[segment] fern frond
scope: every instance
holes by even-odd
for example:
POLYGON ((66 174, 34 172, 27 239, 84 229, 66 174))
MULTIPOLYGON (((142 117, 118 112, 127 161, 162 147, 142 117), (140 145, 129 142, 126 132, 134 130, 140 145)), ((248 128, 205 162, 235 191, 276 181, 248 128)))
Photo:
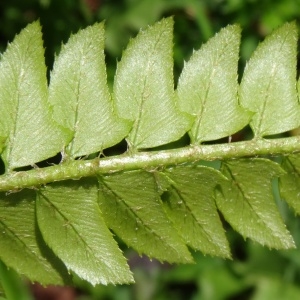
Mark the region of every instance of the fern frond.
POLYGON ((42 45, 41 29, 38 22, 28 25, 7 48, 0 61, 0 105, 2 112, 0 123, 0 149, 6 172, 0 176, 0 259, 8 266, 32 280, 47 284, 64 284, 72 281, 73 273, 93 284, 117 284, 133 282, 132 274, 113 236, 115 234, 138 253, 173 263, 189 263, 193 261, 188 247, 213 256, 231 257, 230 248, 218 213, 240 234, 271 248, 284 249, 295 247, 294 241, 283 222, 273 197, 271 182, 278 177, 281 197, 300 214, 300 137, 271 138, 267 136, 286 132, 300 126, 300 117, 296 73, 297 33, 295 23, 289 23, 276 30, 259 45, 246 67, 240 85, 237 80, 237 71, 240 36, 240 26, 232 25, 223 29, 192 55, 184 67, 175 91, 173 79, 172 42, 173 19, 167 18, 139 33, 129 44, 118 64, 111 94, 107 85, 104 55, 104 27, 102 23, 91 26, 70 37, 56 58, 48 87, 42 45), (219 144, 212 141, 233 135, 249 124, 255 137, 251 140, 219 144), (120 155, 104 157, 102 151, 126 139, 128 151, 120 155), (190 137, 190 144, 182 148, 169 149, 157 148, 178 140, 187 133, 190 137), (58 164, 41 168, 30 167, 57 154, 61 153, 63 160, 58 164), (281 163, 266 158, 275 155, 281 157, 281 163), (214 167, 207 167, 206 161, 219 161, 214 167))

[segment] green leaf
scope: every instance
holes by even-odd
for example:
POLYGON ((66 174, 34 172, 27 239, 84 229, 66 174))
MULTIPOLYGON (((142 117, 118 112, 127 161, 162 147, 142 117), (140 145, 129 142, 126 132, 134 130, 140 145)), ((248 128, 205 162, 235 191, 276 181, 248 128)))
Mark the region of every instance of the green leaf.
POLYGON ((116 144, 124 138, 128 133, 131 126, 131 122, 127 122, 119 118, 115 115, 112 101, 107 84, 106 77, 106 70, 104 56, 104 29, 103 22, 86 28, 70 38, 67 44, 63 46, 61 51, 55 62, 51 78, 49 89, 49 100, 53 107, 54 118, 60 125, 67 129, 67 133, 65 137, 65 144, 68 145, 66 152, 67 156, 76 157, 90 154, 99 151, 116 144))
POLYGON ((12 268, 20 274, 24 274, 32 281, 37 281, 43 284, 57 284, 62 285, 71 280, 64 265, 56 257, 45 244, 36 225, 35 214, 35 192, 31 190, 24 190, 20 192, 7 195, 0 193, 0 258, 7 266, 12 268))
POLYGON ((62 148, 63 142, 59 135, 58 129, 54 124, 51 118, 51 111, 47 101, 47 86, 46 69, 44 61, 44 52, 40 26, 38 22, 34 22, 26 27, 14 40, 8 47, 1 59, 0 66, 0 105, 1 109, 0 136, 7 138, 2 158, 8 170, 32 164, 48 158, 58 153, 62 148))
POLYGON ((221 256, 226 257, 230 257, 230 250, 216 209, 214 197, 214 189, 216 185, 222 183, 225 179, 220 172, 208 167, 193 165, 195 166, 182 166, 168 169, 161 174, 168 181, 167 189, 162 195, 165 210, 172 221, 174 226, 178 231, 189 246, 206 254, 221 256))
POLYGON ((103 176, 99 177, 99 183, 100 192, 99 203, 105 220, 111 229, 129 246, 137 250, 140 254, 144 253, 150 257, 154 257, 162 261, 167 261, 172 263, 185 262, 192 262, 192 258, 188 250, 179 236, 171 225, 170 221, 167 217, 162 208, 155 180, 152 174, 145 171, 133 171, 131 172, 113 174, 109 176, 103 176))
POLYGON ((185 65, 179 80, 177 89, 179 109, 195 117, 195 120, 189 133, 190 135, 192 144, 199 144, 204 141, 215 140, 233 134, 248 124, 251 114, 247 112, 238 105, 237 94, 238 88, 237 73, 240 39, 240 28, 236 24, 223 29, 192 55, 190 59, 185 65))
POLYGON ((191 122, 191 118, 177 110, 175 104, 175 98, 173 78, 172 41, 173 20, 169 18, 161 21, 144 31, 141 31, 135 39, 131 40, 123 54, 122 59, 117 68, 114 84, 114 94, 117 110, 122 117, 130 119, 134 122, 132 129, 127 139, 129 146, 135 149, 156 147, 179 139, 190 128, 191 122))
MULTIPOLYGON (((9 270, 5 264, 1 261, 0 262, 0 285, 1 283, 5 292, 5 296, 9 299, 28 300, 33 300, 32 296, 31 296, 29 291, 29 287, 26 283, 14 270, 10 269, 9 270)), ((1 284, 0 287, 0 300, 5 298, 1 298, 1 284)))
POLYGON ((300 125, 300 118, 299 107, 296 88, 297 32, 296 23, 287 23, 275 31, 269 36, 257 48, 245 69, 240 88, 240 102, 243 107, 255 113, 250 123, 250 125, 256 137, 262 137, 268 135, 281 133, 295 128, 300 125))
POLYGON ((271 179, 285 173, 279 165, 269 160, 256 158, 258 159, 243 159, 227 161, 223 163, 221 169, 222 173, 230 179, 230 182, 221 186, 221 191, 217 193, 217 206, 232 227, 246 238, 246 236, 266 246, 278 249, 286 249, 295 247, 293 240, 282 221, 273 197, 271 189, 271 179))
POLYGON ((45 241, 53 250, 59 258, 63 260, 68 269, 74 271, 77 275, 93 284, 121 284, 134 282, 125 259, 104 222, 97 202, 98 194, 97 182, 89 179, 84 179, 79 182, 70 181, 49 185, 40 191, 37 203, 37 215, 38 223, 45 241))
POLYGON ((280 193, 283 199, 295 210, 297 214, 300 214, 300 192, 299 194, 300 188, 300 157, 298 153, 294 155, 290 155, 283 158, 282 165, 283 169, 287 172, 282 176, 281 176, 279 181, 280 187, 280 193))

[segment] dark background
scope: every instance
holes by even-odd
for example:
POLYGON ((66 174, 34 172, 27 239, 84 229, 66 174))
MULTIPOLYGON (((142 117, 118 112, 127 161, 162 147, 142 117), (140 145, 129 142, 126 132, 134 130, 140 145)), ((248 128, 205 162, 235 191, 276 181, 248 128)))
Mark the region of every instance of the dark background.
MULTIPOLYGON (((229 24, 238 23, 243 27, 239 75, 241 76, 245 63, 259 42, 275 28, 286 22, 296 20, 300 26, 300 0, 227 0, 121 0, 117 1, 85 0, 1 0, 0 5, 0 51, 4 52, 8 41, 12 41, 15 35, 30 22, 39 19, 43 28, 46 63, 50 72, 54 58, 54 53, 59 53, 61 43, 67 41, 70 34, 95 22, 106 20, 106 55, 109 82, 113 80, 116 65, 130 37, 134 37, 140 29, 159 20, 163 17, 173 15, 175 20, 174 39, 174 76, 176 82, 183 65, 183 61, 188 59, 193 49, 197 49, 221 28, 229 24)), ((196 264, 173 266, 141 258, 133 251, 121 245, 128 259, 137 284, 130 286, 98 286, 94 288, 78 279, 76 288, 46 288, 26 283, 24 291, 24 299, 55 299, 66 300, 77 299, 81 300, 102 299, 127 300, 131 299, 144 300, 182 299, 187 300, 245 299, 262 300, 287 300, 300 299, 300 250, 278 251, 270 250, 250 241, 245 241, 224 223, 231 246, 233 257, 232 261, 209 257, 205 257, 200 253, 194 253, 196 264)), ((282 215, 298 246, 300 245, 300 222, 280 199, 279 195, 275 195, 282 215)))

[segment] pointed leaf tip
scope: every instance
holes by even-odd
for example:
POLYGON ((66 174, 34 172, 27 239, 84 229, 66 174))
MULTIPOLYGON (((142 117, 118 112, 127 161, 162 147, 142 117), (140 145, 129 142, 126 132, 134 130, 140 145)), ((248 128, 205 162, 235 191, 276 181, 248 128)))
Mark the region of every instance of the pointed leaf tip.
POLYGON ((73 158, 101 151, 120 142, 128 133, 130 129, 131 123, 121 119, 115 114, 111 97, 108 87, 104 54, 104 23, 97 23, 86 28, 71 36, 69 40, 63 47, 58 57, 56 58, 51 76, 49 91, 49 101, 53 107, 54 118, 62 127, 67 128, 65 136, 66 154, 73 158))
POLYGON ((6 139, 4 151, 2 155, 7 170, 32 164, 48 158, 55 155, 61 150, 63 143, 59 135, 59 129, 53 122, 51 114, 51 110, 47 102, 48 92, 47 87, 46 68, 44 60, 44 52, 41 29, 39 21, 30 24, 17 35, 11 44, 9 44, 0 61, 0 96, 1 118, 0 136, 5 137, 6 139))
POLYGON ((179 109, 195 117, 195 120, 189 133, 193 144, 199 144, 204 141, 213 140, 231 135, 244 127, 249 121, 251 115, 238 105, 237 96, 238 87, 237 74, 241 28, 237 25, 230 25, 223 29, 212 38, 197 51, 194 51, 189 61, 185 64, 181 75, 180 76, 177 89, 179 109))
POLYGON ((174 141, 180 138, 188 129, 191 123, 191 118, 177 110, 175 102, 173 75, 172 43, 173 31, 173 18, 167 18, 140 32, 137 37, 131 40, 123 54, 122 58, 117 67, 114 83, 114 97, 119 115, 124 118, 128 118, 133 121, 133 126, 127 138, 130 147, 137 149, 154 147, 174 141))
POLYGON ((242 79, 239 92, 240 100, 241 105, 247 109, 254 112, 250 125, 256 137, 261 137, 281 133, 296 128, 300 125, 300 112, 297 95, 296 84, 297 31, 296 23, 292 22, 284 25, 276 30, 263 41, 256 49, 246 66, 242 79))

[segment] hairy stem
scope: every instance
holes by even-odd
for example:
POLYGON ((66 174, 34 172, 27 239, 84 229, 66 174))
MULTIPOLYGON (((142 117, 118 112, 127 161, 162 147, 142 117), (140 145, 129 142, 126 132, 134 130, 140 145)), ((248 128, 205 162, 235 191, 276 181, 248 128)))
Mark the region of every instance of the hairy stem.
POLYGON ((6 191, 10 192, 25 188, 35 187, 56 181, 71 179, 77 180, 83 177, 94 176, 98 174, 108 174, 116 172, 142 169, 150 171, 157 168, 162 168, 179 164, 196 162, 202 160, 210 161, 232 159, 247 157, 254 157, 262 155, 284 155, 300 152, 300 136, 277 139, 255 139, 247 141, 232 143, 210 145, 190 146, 182 148, 169 150, 157 151, 140 152, 133 154, 128 153, 121 155, 102 158, 97 158, 90 160, 77 160, 43 168, 34 169, 27 171, 11 172, 0 176, 0 191, 6 191))

